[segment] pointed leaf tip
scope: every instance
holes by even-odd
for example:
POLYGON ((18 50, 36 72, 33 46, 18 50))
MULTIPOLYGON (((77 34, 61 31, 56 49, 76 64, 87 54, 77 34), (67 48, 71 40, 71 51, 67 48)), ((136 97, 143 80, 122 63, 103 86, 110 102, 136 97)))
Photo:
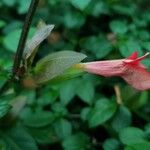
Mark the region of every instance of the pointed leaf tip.
POLYGON ((23 56, 26 67, 27 67, 32 64, 34 58, 37 52, 37 48, 40 44, 43 41, 49 36, 51 32, 54 27, 54 25, 46 25, 44 24, 40 26, 38 30, 37 30, 32 38, 33 39, 31 39, 26 43, 24 55, 23 56))
POLYGON ((136 51, 132 53, 127 59, 132 59, 133 60, 137 58, 138 56, 138 51, 136 51))

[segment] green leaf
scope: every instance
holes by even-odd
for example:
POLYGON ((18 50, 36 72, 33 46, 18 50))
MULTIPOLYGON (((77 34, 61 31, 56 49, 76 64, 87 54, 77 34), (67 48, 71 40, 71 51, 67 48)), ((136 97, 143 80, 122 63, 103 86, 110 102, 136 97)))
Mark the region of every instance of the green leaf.
POLYGON ((33 150, 38 150, 37 146, 34 140, 29 134, 21 125, 18 125, 10 129, 6 132, 3 133, 3 132, 0 133, 6 143, 7 147, 9 147, 9 149, 16 150, 28 150, 26 149, 33 150))
POLYGON ((17 9, 19 14, 23 14, 27 12, 29 8, 29 6, 31 2, 31 0, 25 1, 27 0, 19 0, 18 3, 18 8, 17 9))
POLYGON ((88 120, 88 116, 90 113, 90 109, 91 111, 90 107, 86 107, 84 108, 83 108, 80 115, 82 120, 84 121, 88 120))
POLYGON ((66 13, 63 18, 64 21, 63 22, 66 27, 71 29, 74 28, 79 28, 84 24, 85 20, 84 16, 81 14, 77 12, 69 12, 71 13, 66 13))
POLYGON ((30 127, 36 127, 36 128, 40 127, 44 127, 50 124, 54 121, 54 114, 50 112, 46 112, 42 111, 32 112, 30 111, 28 112, 29 111, 22 113, 21 118, 23 120, 24 124, 30 127))
POLYGON ((91 1, 92 0, 70 0, 71 4, 77 8, 81 10, 83 10, 88 6, 91 1))
POLYGON ((62 74, 65 70, 78 63, 86 57, 85 55, 77 52, 71 51, 62 51, 58 52, 55 53, 51 54, 50 54, 42 59, 38 62, 37 63, 35 68, 34 69, 34 76, 35 80, 38 84, 46 82, 62 74))
POLYGON ((11 103, 12 109, 11 108, 10 112, 12 116, 11 119, 15 119, 20 113, 25 105, 26 105, 27 99, 27 97, 22 95, 15 97, 12 101, 11 99, 10 105, 11 103))
POLYGON ((150 142, 142 142, 135 144, 125 147, 125 150, 150 150, 150 142))
POLYGON ((68 113, 68 111, 66 107, 65 108, 63 104, 62 106, 62 103, 57 102, 53 104, 52 107, 51 107, 56 117, 60 118, 66 116, 68 113))
POLYGON ((77 134, 69 136, 65 139, 64 138, 63 145, 64 150, 83 150, 88 149, 89 145, 89 138, 83 133, 77 133, 77 134))
POLYGON ((21 33, 21 29, 17 29, 7 34, 4 38, 3 45, 4 43, 4 45, 9 51, 14 52, 16 51, 18 44, 19 38, 21 33))
POLYGON ((115 12, 118 12, 116 13, 121 15, 128 16, 133 16, 135 13, 135 9, 137 8, 132 5, 124 5, 124 3, 120 4, 122 3, 118 3, 117 5, 113 5, 112 7, 115 12))
POLYGON ((148 41, 146 42, 142 42, 142 46, 145 50, 146 48, 146 51, 150 51, 150 42, 148 41))
POLYGON ((87 14, 92 15, 95 17, 98 17, 103 14, 108 14, 109 10, 107 4, 103 1, 99 1, 96 3, 95 1, 91 1, 90 5, 88 5, 88 6, 85 11, 86 11, 87 14))
POLYGON ((118 142, 117 140, 112 138, 113 139, 107 139, 103 144, 103 146, 104 150, 120 150, 119 146, 120 146, 119 140, 118 142))
POLYGON ((68 120, 64 119, 61 119, 59 120, 54 124, 55 130, 56 131, 58 138, 59 136, 61 140, 62 139, 66 138, 71 135, 72 131, 72 126, 70 122, 68 120))
POLYGON ((143 41, 148 40, 149 40, 150 36, 149 32, 148 32, 145 30, 140 30, 139 32, 138 30, 138 35, 140 40, 145 40, 143 41))
POLYGON ((57 99, 59 95, 59 91, 58 90, 54 90, 50 88, 49 88, 45 90, 45 88, 43 88, 41 97, 39 97, 38 102, 39 105, 41 106, 45 106, 51 104, 53 104, 57 99))
POLYGON ((3 139, 0 139, 0 150, 7 150, 7 148, 6 144, 3 139))
POLYGON ((52 126, 46 126, 48 127, 40 128, 28 128, 29 131, 32 136, 38 143, 43 144, 49 144, 58 142, 58 138, 55 132, 54 128, 50 127, 52 126))
POLYGON ((32 38, 32 39, 29 40, 26 44, 24 54, 24 60, 26 65, 31 65, 37 51, 37 48, 41 42, 47 38, 51 32, 54 27, 54 25, 45 25, 45 24, 37 30, 32 38))
POLYGON ((60 92, 60 99, 62 103, 62 104, 66 105, 72 100, 75 95, 75 80, 70 80, 72 81, 67 81, 61 85, 60 92))
POLYGON ((13 6, 16 2, 16 0, 2 0, 4 4, 6 4, 8 6, 13 6))
POLYGON ((83 69, 81 68, 82 69, 73 66, 73 67, 70 68, 66 70, 60 75, 53 79, 49 81, 49 84, 57 84, 67 80, 70 80, 76 77, 83 75, 85 73, 83 69))
POLYGON ((85 50, 86 48, 88 52, 89 51, 93 53, 96 57, 100 59, 101 58, 102 58, 106 56, 111 52, 112 48, 112 47, 109 41, 108 42, 105 38, 101 37, 98 37, 92 36, 88 38, 86 38, 82 41, 81 42, 81 47, 82 45, 85 50))
MULTIPOLYGON (((21 30, 23 29, 18 28, 20 29, 16 29, 11 32, 8 33, 4 38, 3 43, 6 49, 7 49, 12 52, 15 52, 17 48, 19 40, 21 34, 21 30)), ((29 33, 29 37, 31 37, 32 33, 33 35, 34 29, 35 28, 31 28, 29 33)))
POLYGON ((127 32, 128 28, 128 26, 125 22, 117 20, 112 20, 114 21, 110 22, 110 28, 112 31, 113 32, 119 34, 125 34, 127 32))
POLYGON ((119 131, 128 126, 131 124, 131 114, 129 110, 124 106, 120 106, 117 111, 113 119, 111 124, 114 130, 118 132, 119 131))
POLYGON ((0 28, 4 27, 6 25, 5 21, 1 20, 0 21, 0 28))
POLYGON ((87 103, 90 104, 92 104, 95 92, 94 90, 94 86, 90 81, 86 80, 79 80, 78 85, 77 83, 76 93, 81 99, 82 100, 87 103))
POLYGON ((113 102, 106 99, 100 99, 102 100, 98 100, 95 105, 95 106, 91 111, 89 117, 89 126, 91 127, 95 127, 104 123, 111 118, 114 114, 116 110, 116 103, 113 102))
POLYGON ((11 107, 8 103, 7 101, 2 101, 1 99, 0 104, 0 118, 1 118, 7 114, 11 107))
POLYGON ((146 134, 141 129, 133 127, 129 127, 122 129, 119 134, 120 139, 122 143, 128 145, 140 143, 144 142, 146 139, 146 134))
POLYGON ((119 48, 119 50, 122 56, 127 57, 131 55, 134 51, 138 51, 139 55, 141 56, 143 53, 141 49, 142 49, 138 41, 136 40, 130 39, 126 41, 125 41, 122 43, 120 43, 119 48))

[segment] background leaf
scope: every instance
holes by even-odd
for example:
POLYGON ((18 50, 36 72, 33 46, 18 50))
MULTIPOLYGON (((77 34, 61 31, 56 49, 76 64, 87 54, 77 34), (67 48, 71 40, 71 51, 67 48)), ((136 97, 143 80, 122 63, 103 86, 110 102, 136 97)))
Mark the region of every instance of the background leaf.
POLYGON ((100 99, 102 100, 98 100, 95 105, 95 106, 91 111, 89 117, 89 126, 91 127, 95 127, 102 124, 111 118, 114 114, 116 110, 116 104, 113 102, 109 101, 106 99, 100 99))
POLYGON ((133 127, 126 127, 128 128, 123 128, 125 129, 121 130, 119 135, 120 139, 124 144, 128 145, 140 143, 144 142, 146 139, 146 134, 141 129, 133 127))
POLYGON ((6 143, 6 144, 9 149, 18 150, 24 150, 29 149, 36 150, 38 149, 34 140, 27 132, 22 126, 18 125, 15 127, 14 127, 11 129, 6 133, 1 133, 3 138, 6 143))
POLYGON ((77 85, 76 92, 77 94, 81 99, 82 100, 87 103, 90 104, 92 104, 94 97, 94 85, 92 84, 93 83, 87 80, 81 80, 80 82, 80 79, 77 85))
POLYGON ((71 4, 78 8, 78 9, 83 10, 87 7, 91 0, 71 0, 71 4))
POLYGON ((10 104, 6 101, 2 101, 1 99, 0 104, 0 118, 1 118, 5 115, 7 114, 11 107, 11 105, 8 105, 10 104))
POLYGON ((112 20, 114 21, 110 22, 110 28, 114 33, 119 34, 125 34, 127 32, 128 28, 127 24, 125 22, 117 20, 112 20))
POLYGON ((87 149, 89 146, 89 140, 87 136, 83 133, 78 133, 74 135, 72 135, 66 138, 63 142, 63 146, 64 150, 78 150, 87 149))
POLYGON ((65 81, 67 82, 63 83, 60 89, 60 99, 63 104, 66 105, 72 100, 75 95, 75 81, 73 80, 69 81, 65 81))
POLYGON ((117 111, 112 121, 112 126, 114 130, 118 132, 119 131, 128 126, 131 124, 131 114, 129 110, 125 107, 124 106, 120 106, 117 111))
POLYGON ((120 149, 120 145, 119 141, 118 141, 115 139, 108 139, 104 142, 103 146, 104 150, 119 150, 120 149))
POLYGON ((55 126, 55 129, 58 136, 59 137, 63 140, 65 138, 66 138, 71 135, 72 131, 72 126, 70 122, 68 120, 64 119, 61 119, 57 121, 54 126, 55 126))

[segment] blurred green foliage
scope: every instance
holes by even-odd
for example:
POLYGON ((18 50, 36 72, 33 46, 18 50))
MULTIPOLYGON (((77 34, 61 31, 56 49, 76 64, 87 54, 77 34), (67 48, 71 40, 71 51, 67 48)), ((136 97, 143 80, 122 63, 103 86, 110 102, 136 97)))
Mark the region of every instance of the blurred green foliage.
MULTIPOLYGON (((5 94, 0 96, 0 149, 5 150, 25 150, 29 149, 34 150, 40 149, 45 150, 51 149, 66 150, 118 150, 122 149, 127 150, 150 150, 150 123, 150 112, 149 91, 140 92, 133 89, 120 79, 116 78, 105 78, 87 74, 84 75, 62 82, 55 84, 50 83, 32 90, 26 89, 18 85, 13 85, 5 94), (120 91, 121 97, 121 105, 114 89, 115 84, 120 91)), ((40 19, 42 19, 49 24, 55 24, 55 28, 52 32, 48 39, 41 44, 33 65, 41 58, 53 52, 64 50, 72 50, 83 53, 87 55, 86 61, 123 58, 129 56, 133 51, 137 50, 140 55, 150 50, 150 15, 149 10, 150 1, 146 0, 88 0, 41 0, 37 11, 34 17, 29 38, 32 36, 40 19)), ((11 71, 18 41, 26 13, 31 0, 0 0, 0 87, 2 87, 8 78, 11 71)), ((146 66, 150 67, 150 62, 148 58, 144 62, 146 66)))

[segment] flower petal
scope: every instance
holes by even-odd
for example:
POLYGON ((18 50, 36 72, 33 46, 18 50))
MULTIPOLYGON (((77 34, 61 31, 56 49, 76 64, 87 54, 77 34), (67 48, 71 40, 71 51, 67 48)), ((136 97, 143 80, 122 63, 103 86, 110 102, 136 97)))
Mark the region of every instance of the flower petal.
POLYGON ((145 90, 150 89, 150 73, 146 70, 144 68, 136 67, 138 68, 134 67, 130 66, 131 67, 127 67, 129 68, 127 69, 125 74, 121 76, 125 81, 136 89, 141 90, 145 90))
POLYGON ((133 60, 137 58, 138 56, 138 52, 136 51, 132 53, 127 59, 129 59, 133 60))

